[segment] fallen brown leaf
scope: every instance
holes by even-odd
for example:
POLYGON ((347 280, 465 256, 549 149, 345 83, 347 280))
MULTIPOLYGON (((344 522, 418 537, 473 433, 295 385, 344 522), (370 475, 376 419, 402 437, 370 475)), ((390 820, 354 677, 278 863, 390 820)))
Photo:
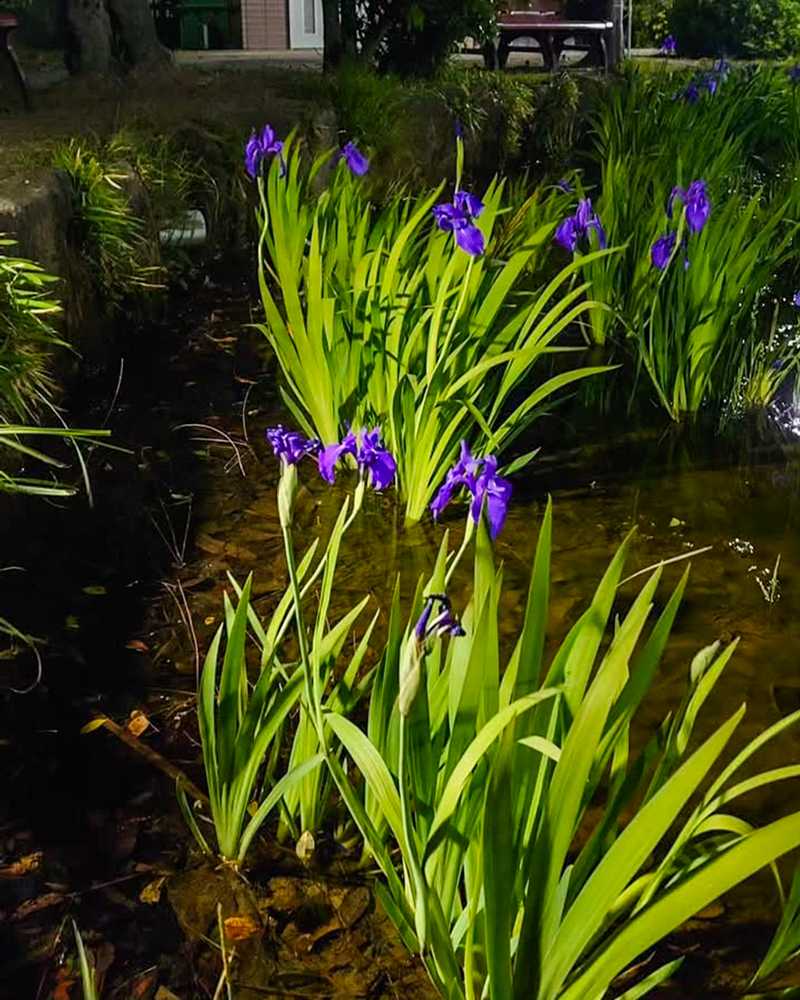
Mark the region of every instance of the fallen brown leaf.
POLYGON ((6 867, 0 869, 0 877, 17 877, 38 870, 41 866, 43 857, 43 853, 39 851, 24 856, 17 861, 6 867))
POLYGON ((257 920, 251 916, 247 915, 235 915, 224 920, 225 937, 230 942, 246 940, 260 933, 261 929, 257 920))
POLYGON ((180 998, 165 986, 159 986, 154 998, 154 1000, 180 1000, 180 998))
POLYGON ((141 640, 133 639, 127 643, 125 648, 145 653, 151 652, 149 646, 141 640))
POLYGON ((139 895, 139 900, 144 903, 151 905, 157 904, 161 898, 163 887, 166 881, 167 876, 161 876, 144 886, 139 895))
POLYGON ((134 710, 131 714, 127 727, 128 731, 135 737, 139 737, 149 728, 150 724, 148 719, 144 713, 139 710, 134 710))
POLYGON ((51 892, 31 900, 24 902, 18 906, 14 914, 14 919, 21 920, 32 914, 63 902, 65 898, 62 894, 51 892))
POLYGON ((52 1000, 70 1000, 72 987, 77 985, 78 980, 74 977, 64 968, 60 968, 57 973, 57 984, 53 994, 52 1000))

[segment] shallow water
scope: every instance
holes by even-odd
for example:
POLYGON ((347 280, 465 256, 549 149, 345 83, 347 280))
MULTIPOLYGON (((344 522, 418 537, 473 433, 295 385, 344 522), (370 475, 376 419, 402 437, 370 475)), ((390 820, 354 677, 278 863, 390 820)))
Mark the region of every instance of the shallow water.
MULTIPOLYGON (((240 334, 250 303, 241 295, 232 303, 210 305, 198 319, 190 350, 142 366, 141 385, 123 393, 116 422, 134 455, 112 460, 114 493, 102 498, 103 478, 97 483, 102 520, 82 510, 41 522, 43 545, 61 539, 60 555, 83 553, 80 579, 54 565, 49 583, 72 588, 58 597, 48 616, 60 626, 75 617, 81 630, 63 637, 46 667, 46 692, 17 703, 13 734, 17 804, 34 787, 38 801, 25 817, 37 842, 56 851, 59 879, 73 886, 113 877, 122 863, 115 859, 118 812, 136 796, 149 836, 124 856, 125 873, 144 859, 181 870, 187 843, 168 787, 127 761, 128 749, 109 745, 107 736, 79 737, 79 726, 98 707, 120 719, 139 704, 162 729, 151 742, 197 776, 198 748, 179 731, 181 717, 189 715, 197 661, 172 597, 158 598, 159 574, 182 586, 192 613, 201 654, 220 621, 228 571, 240 579, 253 570, 257 608, 266 618, 287 583, 275 501, 278 467, 264 440, 264 428, 288 416, 274 410, 274 368, 264 354, 265 374, 259 374, 252 333, 240 334), (47 725, 59 728, 60 762, 41 745, 47 725), (140 666, 126 643, 138 634, 149 652, 140 666), (108 594, 85 592, 101 582, 108 594), (87 542, 98 525, 105 537, 87 542), (108 839, 109 857, 95 850, 108 839), (175 426, 195 422, 215 430, 175 426), (226 339, 241 334, 238 348, 226 339)), ((660 671, 636 723, 635 738, 643 742, 681 699, 692 657, 705 644, 741 636, 740 646, 701 714, 695 733, 705 735, 747 701, 749 711, 735 739, 738 744, 800 705, 797 653, 800 628, 800 538, 798 534, 800 461, 791 442, 695 440, 642 430, 567 435, 563 416, 533 427, 534 443, 545 445, 538 460, 515 478, 515 497, 494 552, 505 568, 500 630, 509 649, 520 625, 546 494, 554 499, 554 542, 549 623, 550 654, 585 608, 613 553, 631 528, 637 529, 627 572, 631 574, 666 559, 711 546, 693 559, 689 586, 660 671), (769 603, 758 581, 768 588, 777 556, 780 599, 769 603)), ((455 503, 443 521, 405 528, 392 496, 370 496, 342 548, 332 615, 340 615, 368 593, 373 596, 360 627, 378 607, 387 610, 398 570, 407 604, 420 575, 429 573, 445 528, 451 530, 451 548, 460 542, 466 508, 455 503)), ((302 488, 297 507, 297 550, 326 535, 353 481, 347 473, 330 489, 307 460, 301 468, 302 488)), ((785 810, 795 786, 787 785, 741 802, 742 815, 762 822, 785 810)), ((743 920, 775 919, 777 902, 767 881, 744 897, 743 920)), ((800 732, 786 734, 759 754, 760 769, 798 759, 800 732)), ((178 929, 163 916, 147 923, 148 955, 159 954, 166 934, 178 948, 178 929)), ((456 610, 464 609, 471 587, 468 558, 455 577, 451 593, 456 610)), ((665 568, 656 613, 686 567, 680 563, 665 568)), ((141 905, 134 922, 117 917, 129 938, 142 932, 141 905)), ((644 581, 644 575, 621 588, 622 611, 644 581)), ((86 919, 101 927, 104 918, 90 907, 86 919)), ((109 929, 122 957, 128 952, 109 929)), ((117 373, 106 380, 112 394, 117 373)))

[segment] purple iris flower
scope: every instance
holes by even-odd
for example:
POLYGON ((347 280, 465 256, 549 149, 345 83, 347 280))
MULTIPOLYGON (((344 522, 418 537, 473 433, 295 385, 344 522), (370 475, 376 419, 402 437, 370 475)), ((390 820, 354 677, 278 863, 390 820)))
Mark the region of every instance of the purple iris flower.
POLYGON ((466 442, 462 440, 460 460, 447 472, 445 481, 430 506, 435 520, 438 519, 450 501, 455 490, 460 486, 465 486, 472 496, 470 515, 478 525, 484 503, 490 530, 491 539, 495 539, 503 527, 513 487, 509 480, 497 475, 497 459, 492 454, 479 459, 473 457, 466 442))
POLYGON ((382 445, 379 427, 375 427, 372 431, 362 430, 358 435, 350 429, 340 444, 327 446, 320 451, 318 462, 321 476, 332 485, 335 481, 335 468, 339 460, 345 455, 351 455, 355 457, 360 473, 369 471, 373 490, 382 490, 392 482, 396 473, 396 463, 393 457, 382 445))
POLYGON ((414 636, 422 646, 433 637, 442 638, 446 636, 460 637, 466 634, 464 628, 452 613, 450 601, 445 594, 433 594, 425 597, 425 604, 421 615, 414 629, 414 636), (433 616, 433 611, 436 604, 438 604, 438 612, 433 616))
POLYGON ((254 132, 245 147, 245 164, 247 172, 251 178, 255 179, 258 175, 261 164, 270 154, 276 154, 280 157, 281 177, 286 175, 286 166, 283 157, 283 142, 276 139, 275 131, 271 126, 266 124, 260 136, 254 132))
POLYGON ((351 140, 341 149, 340 158, 344 160, 353 174, 360 177, 366 175, 370 165, 368 160, 355 145, 351 140))
POLYGON ((793 299, 793 303, 796 307, 800 307, 800 289, 795 295, 793 299))
POLYGON ((674 38, 672 35, 668 35, 662 43, 659 49, 659 54, 666 55, 676 55, 676 43, 674 38))
POLYGON ((692 81, 686 89, 683 94, 686 101, 691 104, 697 103, 700 97, 699 89, 696 83, 692 81))
POLYGON ((684 203, 687 222, 691 232, 700 233, 705 226, 710 215, 711 205, 707 195, 706 184, 702 179, 692 182, 686 191, 677 186, 673 189, 668 200, 667 211, 668 218, 672 218, 674 203, 677 198, 684 203))
POLYGON ((317 456, 321 450, 321 442, 315 439, 307 439, 299 431, 288 431, 280 424, 273 428, 269 428, 266 432, 267 439, 271 445, 276 456, 280 458, 285 465, 297 465, 301 459, 307 455, 317 456))
POLYGON ((568 194, 574 192, 574 187, 565 179, 563 179, 556 183, 556 187, 568 194))
POLYGON ((796 83, 800 82, 800 64, 791 67, 788 71, 788 75, 791 82, 796 83))
POLYGON ((456 117, 455 122, 455 136, 458 141, 463 140, 463 125, 462 121, 460 117, 456 117))
POLYGON ((482 232, 472 224, 472 220, 479 217, 484 210, 484 204, 476 197, 464 190, 460 190, 455 193, 453 203, 445 203, 435 206, 432 210, 439 229, 446 232, 454 232, 457 244, 464 251, 474 257, 482 256, 485 251, 485 239, 482 232))
MULTIPOLYGON (((652 246, 651 251, 651 256, 652 266, 659 270, 665 270, 668 266, 674 254, 677 235, 677 232, 673 231, 667 233, 662 237, 656 240, 652 246)), ((681 243, 681 250, 683 254, 683 265, 684 271, 688 270, 690 264, 687 252, 687 246, 686 241, 684 238, 681 243)))
POLYGON ((555 239, 569 252, 574 254, 581 239, 589 240, 589 230, 594 230, 597 236, 598 245, 601 250, 606 248, 607 244, 606 235, 598 215, 592 212, 592 204, 591 199, 580 199, 575 215, 566 218, 557 229, 555 239))
POLYGON ((727 77, 731 69, 731 63, 726 59, 722 58, 714 61, 712 68, 712 72, 717 74, 723 77, 727 77))
POLYGON ((656 240, 652 246, 651 253, 652 266, 657 269, 661 270, 665 270, 669 263, 673 253, 675 245, 677 233, 673 231, 656 240))
POLYGON ((703 78, 703 84, 711 95, 715 94, 718 87, 718 81, 717 77, 711 74, 706 74, 703 78))

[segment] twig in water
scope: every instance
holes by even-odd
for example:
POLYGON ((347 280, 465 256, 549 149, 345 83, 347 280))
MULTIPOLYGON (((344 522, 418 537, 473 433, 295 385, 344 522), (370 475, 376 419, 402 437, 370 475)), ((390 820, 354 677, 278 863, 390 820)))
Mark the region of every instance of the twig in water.
POLYGON ((31 642, 30 647, 33 651, 37 660, 37 675, 33 682, 28 686, 22 689, 17 689, 12 686, 10 689, 13 693, 20 695, 26 695, 32 692, 38 686, 41 681, 43 673, 43 663, 41 655, 38 650, 36 644, 31 642))
MULTIPOLYGON (((94 500, 88 472, 88 468, 84 459, 77 440, 70 436, 69 440, 75 450, 81 470, 86 491, 88 503, 90 508, 94 509, 94 500)), ((41 399, 52 411, 56 418, 66 430, 70 429, 58 410, 47 398, 40 394, 41 399)))
POLYGON ((101 425, 104 429, 115 407, 118 398, 122 383, 124 370, 124 357, 120 359, 120 366, 118 379, 114 395, 106 415, 101 425))
POLYGON ((160 503, 169 532, 170 538, 167 537, 155 517, 150 513, 150 519, 172 557, 175 564, 181 568, 185 566, 185 558, 191 519, 193 498, 190 494, 186 500, 188 507, 182 542, 179 544, 167 507, 161 499, 160 503))
POLYGON ((176 587, 165 583, 164 585, 175 601, 179 611, 183 623, 189 635, 192 642, 195 657, 196 673, 196 680, 199 685, 200 673, 201 653, 195 629, 194 630, 193 619, 184 590, 180 581, 178 581, 176 587), (180 601, 174 592, 176 588, 180 596, 180 601))
POLYGON ((174 430, 189 428, 201 429, 221 436, 217 439, 201 438, 194 439, 202 442, 216 444, 224 443, 230 446, 234 452, 236 461, 243 477, 247 477, 239 450, 236 443, 232 437, 224 431, 218 428, 208 425, 196 423, 185 424, 179 425, 174 430))
POLYGON ((217 916, 220 939, 220 944, 222 959, 222 972, 216 989, 214 995, 213 1000, 221 1000, 223 986, 227 986, 227 994, 228 1000, 232 1000, 229 964, 229 958, 227 951, 225 937, 225 927, 222 915, 222 902, 217 902, 217 916))
POLYGON ((250 394, 258 382, 252 382, 248 387, 242 403, 241 416, 243 435, 245 442, 249 445, 249 437, 247 429, 247 405, 250 394))
POLYGON ((179 780, 187 793, 207 806, 210 806, 210 800, 189 778, 186 774, 147 745, 109 718, 104 716, 98 716, 89 726, 96 724, 98 728, 105 728, 135 751, 157 767, 174 780, 179 780))
POLYGON ((654 570, 707 552, 711 550, 714 546, 707 546, 664 560, 660 561, 634 573, 623 580, 618 584, 618 588, 642 575, 649 573, 654 570))

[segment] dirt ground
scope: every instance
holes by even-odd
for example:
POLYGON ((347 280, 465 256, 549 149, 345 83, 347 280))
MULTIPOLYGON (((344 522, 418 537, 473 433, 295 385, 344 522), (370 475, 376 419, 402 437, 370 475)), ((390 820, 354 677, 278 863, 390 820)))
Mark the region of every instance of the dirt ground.
POLYGON ((0 184, 10 176, 46 168, 54 146, 75 136, 105 136, 126 127, 164 134, 189 126, 198 126, 233 138, 248 134, 254 127, 263 125, 266 110, 280 118, 281 110, 269 106, 280 93, 284 107, 305 77, 312 87, 313 72, 276 66, 238 68, 216 67, 203 68, 174 66, 166 71, 130 74, 122 78, 66 78, 59 72, 57 53, 22 53, 22 60, 31 81, 32 110, 26 113, 18 96, 4 75, 0 74, 0 184))

